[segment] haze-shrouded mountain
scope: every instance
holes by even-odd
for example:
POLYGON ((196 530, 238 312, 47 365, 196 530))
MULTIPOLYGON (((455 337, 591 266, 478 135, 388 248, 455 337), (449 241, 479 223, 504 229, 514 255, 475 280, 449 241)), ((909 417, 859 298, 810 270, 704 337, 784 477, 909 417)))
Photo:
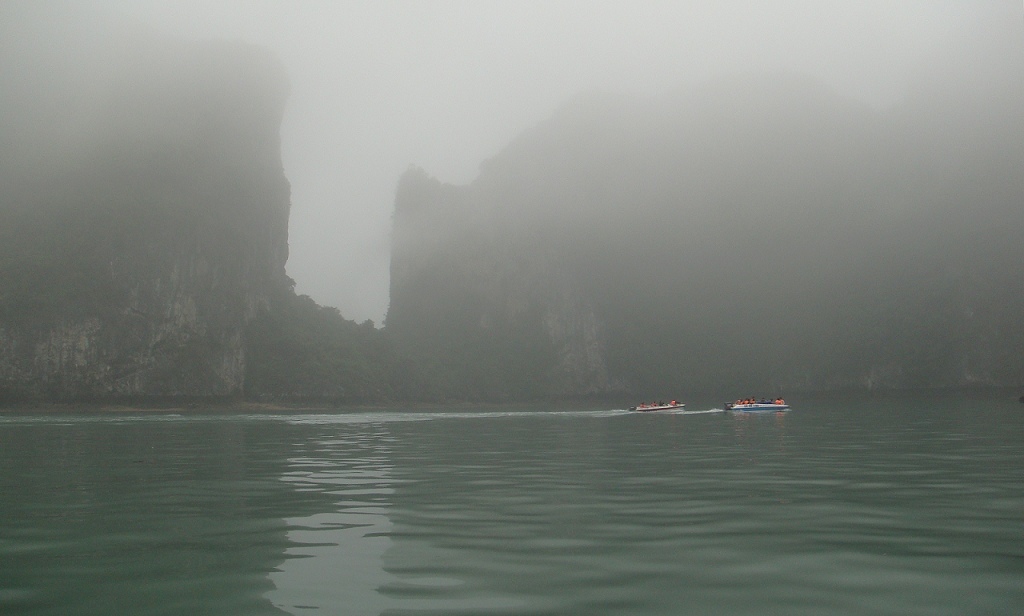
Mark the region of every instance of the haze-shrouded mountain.
POLYGON ((39 28, 25 28, 22 40, 0 42, 0 67, 8 85, 0 95, 0 288, 0 400, 225 396, 297 399, 377 400, 389 394, 386 370, 390 356, 379 331, 342 319, 337 310, 320 307, 307 297, 297 297, 284 268, 288 253, 289 184, 282 168, 279 131, 289 86, 282 66, 264 50, 240 43, 185 41, 146 33, 104 33, 78 29, 38 36, 39 28))
POLYGON ((768 390, 1018 385, 1024 381, 1024 246, 1024 39, 1020 23, 999 23, 965 34, 924 65, 902 104, 879 112, 797 75, 742 74, 645 102, 605 95, 582 96, 483 164, 479 177, 467 186, 443 185, 414 168, 399 182, 394 217, 391 299, 386 325, 394 340, 422 360, 438 395, 492 398, 619 392, 672 394, 681 390, 768 390))
POLYGON ((6 92, 0 148, 5 152, 0 202, 0 380, 8 393, 51 397, 121 395, 221 395, 241 392, 245 373, 244 333, 246 325, 268 306, 273 290, 287 285, 286 271, 289 187, 280 162, 279 127, 289 85, 280 66, 260 50, 239 44, 185 42, 127 37, 115 42, 92 41, 87 53, 74 44, 67 54, 38 59, 35 75, 23 75, 18 88, 6 92))

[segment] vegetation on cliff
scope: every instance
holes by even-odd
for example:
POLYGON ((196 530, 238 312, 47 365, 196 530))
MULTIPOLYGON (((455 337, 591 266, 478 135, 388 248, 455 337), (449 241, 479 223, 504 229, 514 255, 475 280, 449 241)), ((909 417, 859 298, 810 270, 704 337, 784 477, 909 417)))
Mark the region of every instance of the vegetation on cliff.
POLYGON ((408 389, 411 374, 410 367, 396 356, 385 333, 376 329, 371 321, 358 324, 342 317, 336 308, 320 306, 306 295, 297 296, 290 287, 276 294, 268 311, 263 312, 248 325, 246 340, 246 359, 245 395, 249 400, 266 401, 350 403, 382 402, 411 397, 415 393, 408 389))

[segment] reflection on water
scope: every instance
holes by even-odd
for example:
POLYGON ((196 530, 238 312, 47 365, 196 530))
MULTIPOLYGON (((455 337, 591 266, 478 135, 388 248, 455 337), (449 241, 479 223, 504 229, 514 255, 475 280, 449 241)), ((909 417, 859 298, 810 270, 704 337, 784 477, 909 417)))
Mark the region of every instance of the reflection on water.
POLYGON ((288 460, 289 469, 282 478, 297 491, 317 492, 331 497, 328 510, 303 517, 286 518, 287 537, 292 546, 285 551, 285 561, 269 576, 275 587, 266 597, 276 606, 291 613, 378 614, 386 607, 377 589, 390 582, 390 576, 383 571, 382 560, 391 543, 389 536, 392 527, 387 517, 388 498, 392 492, 388 454, 388 436, 382 423, 372 423, 334 438, 319 438, 296 446, 310 450, 288 460))
POLYGON ((748 460, 754 462, 757 457, 768 454, 784 453, 786 446, 786 423, 789 412, 753 413, 742 412, 730 414, 734 430, 735 444, 739 453, 748 456, 748 460))
MULTIPOLYGON (((281 511, 267 495, 274 491, 267 475, 274 473, 252 451, 261 451, 271 458, 283 454, 278 444, 257 429, 235 422, 192 420, 161 416, 142 417, 48 416, 0 417, 0 613, 60 615, 159 614, 282 614, 261 596, 271 587, 266 574, 276 566, 286 545, 281 511)), ((300 511, 304 504, 296 498, 289 506, 300 511)))
POLYGON ((967 399, 832 399, 806 402, 788 414, 632 413, 621 411, 382 411, 336 414, 165 416, 0 416, 0 612, 26 614, 589 614, 921 614, 1020 613, 1024 608, 1024 460, 1019 454, 1024 426, 1018 403, 967 399))

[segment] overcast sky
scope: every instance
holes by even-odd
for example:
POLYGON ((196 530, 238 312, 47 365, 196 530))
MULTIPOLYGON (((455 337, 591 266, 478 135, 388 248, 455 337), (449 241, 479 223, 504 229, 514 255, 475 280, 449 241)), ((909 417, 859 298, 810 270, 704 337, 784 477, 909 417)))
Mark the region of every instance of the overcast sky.
POLYGON ((496 154, 513 136, 547 118, 559 105, 581 91, 598 90, 653 95, 720 73, 779 68, 817 75, 841 93, 882 107, 899 99, 905 79, 924 55, 962 22, 1000 3, 996 2, 890 0, 750 2, 728 1, 462 1, 166 0, 111 0, 85 4, 91 9, 188 37, 238 39, 268 47, 280 57, 290 73, 292 91, 282 129, 284 169, 292 185, 289 274, 297 281, 297 291, 339 309, 347 319, 382 321, 387 308, 390 217, 397 178, 409 165, 417 165, 445 182, 464 183, 473 180, 481 161, 496 154))

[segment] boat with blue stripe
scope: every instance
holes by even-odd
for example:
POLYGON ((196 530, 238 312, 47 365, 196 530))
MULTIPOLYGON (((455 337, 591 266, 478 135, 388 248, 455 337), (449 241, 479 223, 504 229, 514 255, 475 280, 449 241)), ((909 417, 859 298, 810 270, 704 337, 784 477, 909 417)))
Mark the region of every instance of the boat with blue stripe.
POLYGON ((724 403, 725 410, 735 412, 773 412, 786 411, 790 410, 790 406, 781 397, 772 400, 764 399, 759 400, 751 398, 738 400, 732 403, 724 403))

